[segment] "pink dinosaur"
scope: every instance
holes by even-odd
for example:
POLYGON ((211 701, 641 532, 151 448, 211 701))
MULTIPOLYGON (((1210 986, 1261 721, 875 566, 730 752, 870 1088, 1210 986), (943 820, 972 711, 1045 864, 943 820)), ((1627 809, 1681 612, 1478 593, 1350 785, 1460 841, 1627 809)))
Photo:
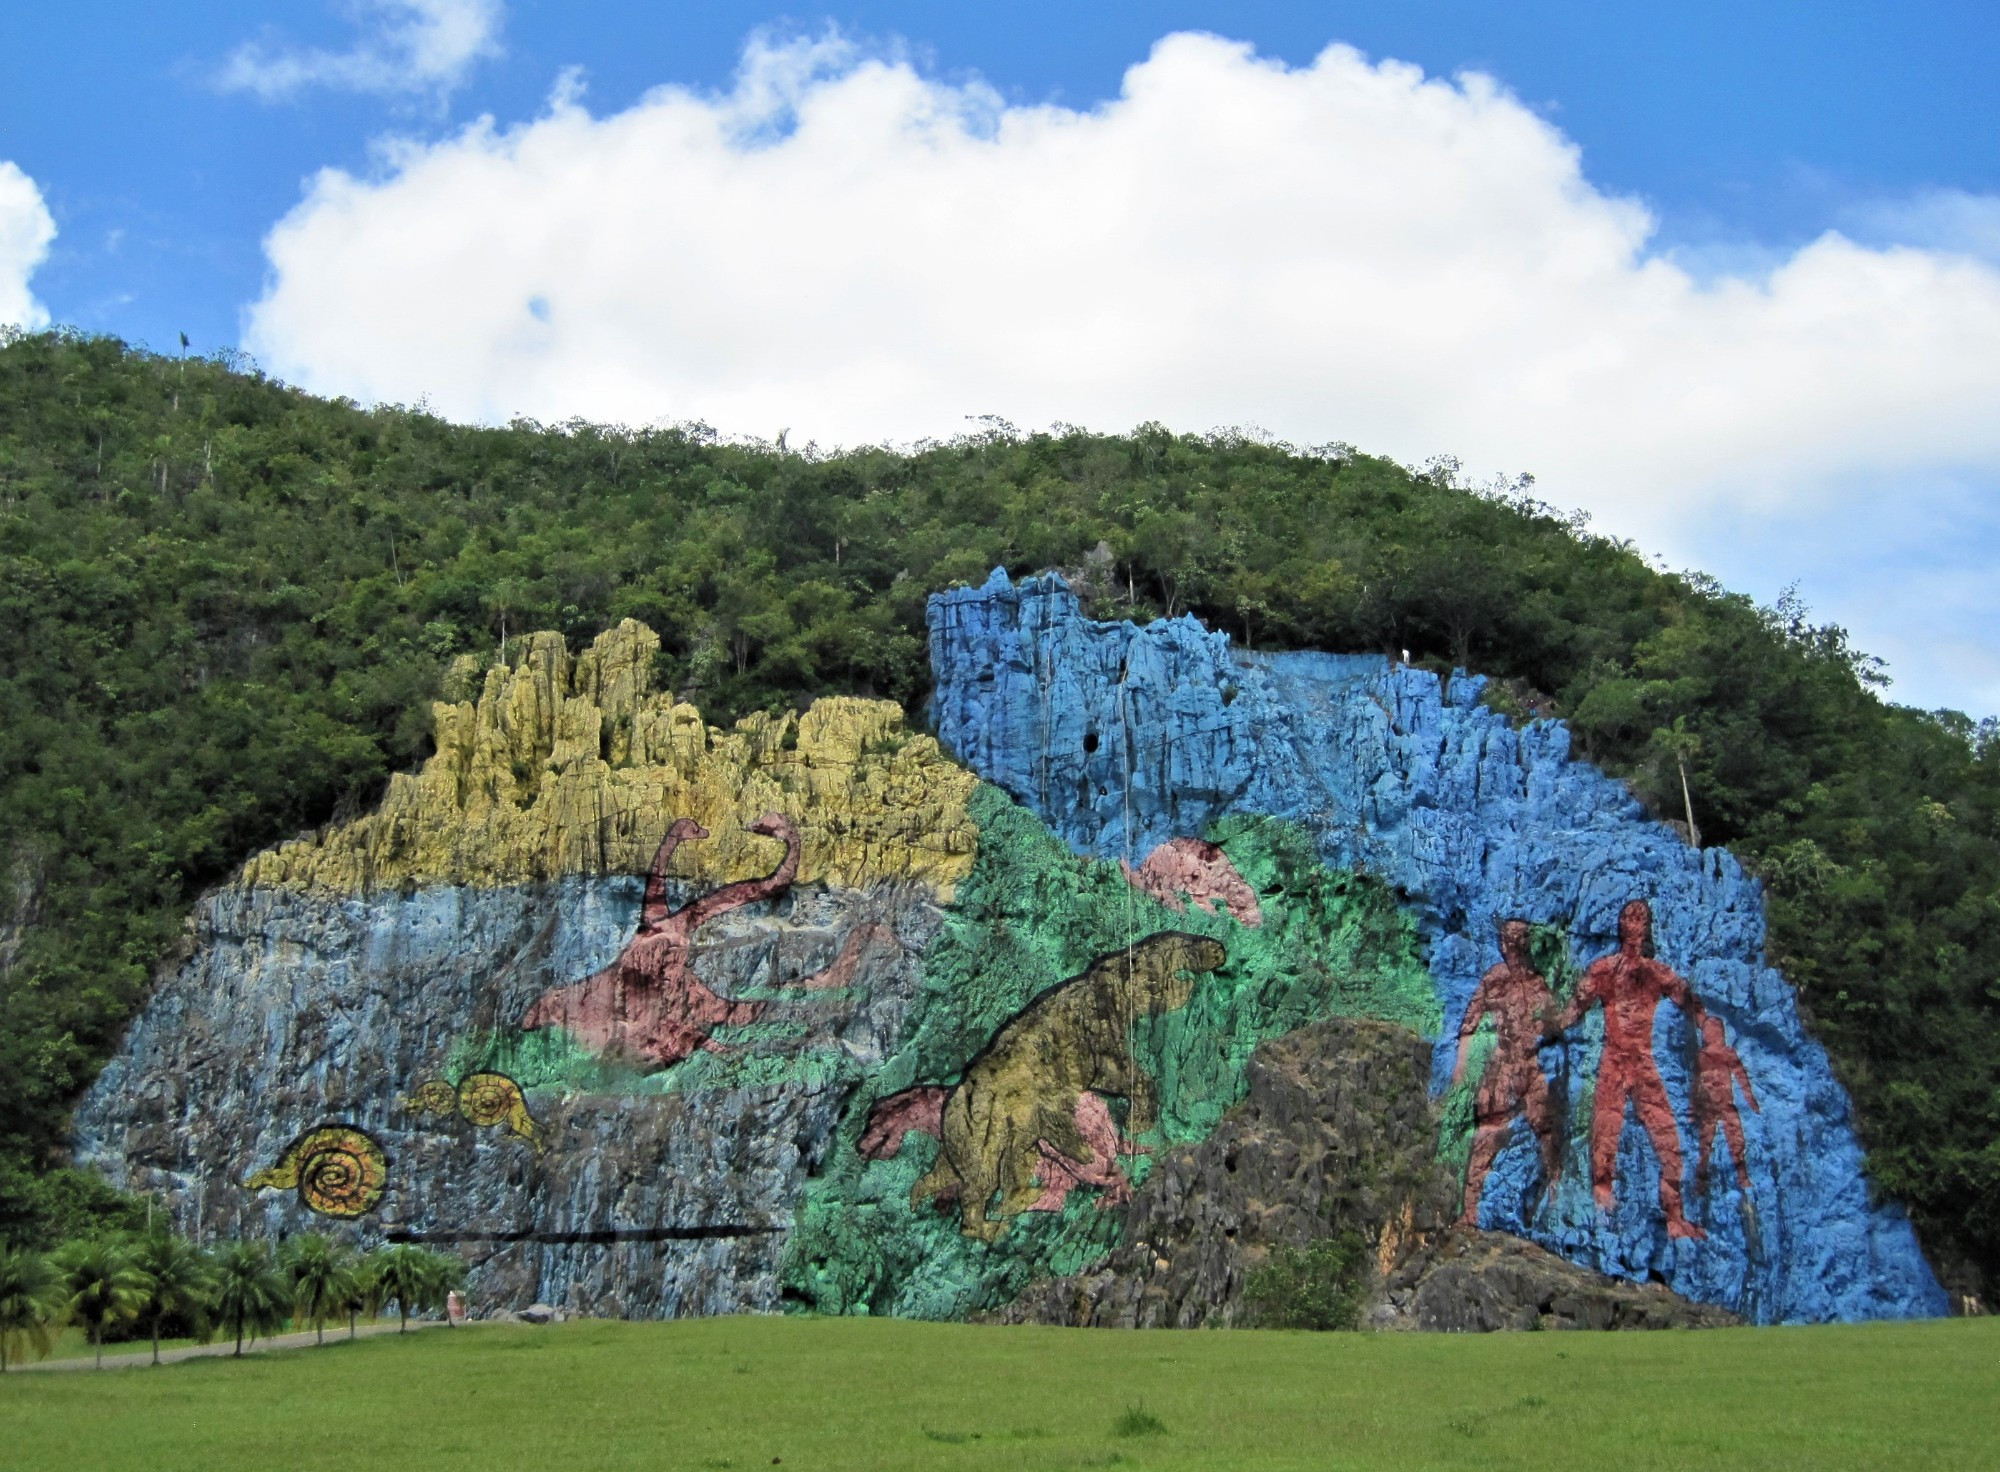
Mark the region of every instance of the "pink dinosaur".
POLYGON ((1186 913, 1185 897, 1207 913, 1215 914, 1217 900, 1243 926, 1260 927, 1262 914, 1255 894, 1218 845, 1194 838, 1174 838, 1155 847, 1136 871, 1128 864, 1121 864, 1128 881, 1178 913, 1186 913))
POLYGON ((711 1037, 715 1027, 750 1023, 767 1004, 726 999, 702 983, 691 968, 691 944, 697 928, 724 913, 787 891, 797 871, 801 845, 791 822, 774 811, 750 823, 748 832, 783 840, 786 854, 775 870, 763 878, 728 884, 669 914, 666 896, 666 865, 680 842, 708 838, 707 830, 686 817, 674 822, 656 853, 647 882, 638 930, 614 962, 589 977, 542 994, 521 1020, 524 1028, 562 1027, 589 1047, 663 1067, 679 1062, 698 1050, 720 1053, 729 1051, 711 1037))

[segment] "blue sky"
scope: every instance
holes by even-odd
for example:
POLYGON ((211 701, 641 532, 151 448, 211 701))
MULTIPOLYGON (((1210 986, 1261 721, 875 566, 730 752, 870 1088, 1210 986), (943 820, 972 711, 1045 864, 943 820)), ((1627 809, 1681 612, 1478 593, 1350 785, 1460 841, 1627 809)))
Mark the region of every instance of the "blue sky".
MULTIPOLYGON (((1121 428, 1120 413, 1200 429, 1252 419, 1293 440, 1342 438, 1410 460, 1456 452, 1476 474, 1534 469, 1548 497, 1766 600, 1795 580, 1815 609, 1891 659, 1898 699, 2000 711, 2000 596, 1987 591, 2000 547, 2000 457, 1979 421, 1994 418, 1989 276, 2000 257, 2000 9, 1988 4, 1099 4, 760 6, 461 0, 161 7, 79 1, 0 13, 0 151, 36 188, 58 233, 26 285, 51 320, 167 347, 185 330, 200 350, 248 345, 292 381, 363 398, 428 398, 454 416, 702 417, 746 435, 802 425, 830 440, 952 432, 955 409, 1121 428), (1440 362, 1483 356, 1489 378, 1522 369, 1534 411, 1463 372, 1384 374, 1424 415, 1381 403, 1285 336, 1282 305, 1245 297, 1241 338, 1200 313, 1147 351, 1192 353, 1179 377, 1153 383, 1072 325, 1092 315, 1081 290, 1008 374, 932 348, 942 327, 870 343, 867 323, 935 323, 956 287, 885 282, 866 248, 828 265, 820 241, 880 228, 949 258, 961 236, 921 233, 938 178, 903 143, 926 108, 951 117, 925 158, 1050 128, 1101 158, 1076 178, 1047 136, 1003 149, 1015 215, 1103 194, 1093 179, 1138 177, 1237 128, 1266 192, 1311 192, 1357 148, 1400 159, 1404 174, 1340 175, 1343 200, 1386 189, 1365 224, 1382 242, 1323 263, 1330 279, 1377 283, 1429 220, 1470 245, 1388 290, 1440 362), (464 304, 428 329, 482 345, 479 359, 417 352, 367 316, 400 252, 421 254, 463 220, 464 304), (627 294, 714 299, 762 358, 683 315, 647 319, 658 355, 685 333, 684 365, 621 342, 562 260, 600 247, 593 225, 663 247, 610 254, 590 267, 627 294), (767 322, 715 264, 792 231, 800 292, 767 322), (1520 293, 1544 327, 1496 322, 1465 337, 1421 311, 1433 299, 1462 318, 1485 219, 1495 219, 1491 292, 1520 293), (1590 338, 1601 315, 1625 323, 1589 351, 1667 366, 1625 374, 1618 408, 1561 385, 1563 344, 1590 338), (733 154, 688 139, 767 105, 745 82, 746 44, 762 33, 760 85, 783 94, 733 154), (1296 364, 1257 397, 1254 373, 1183 393, 1199 366, 1240 353, 1296 364), (1189 30, 1249 44, 1242 55, 1184 47, 1146 65, 1161 37, 1189 30), (1703 401, 1769 393, 1766 434, 1703 401), (1673 267, 1671 323, 1649 322, 1650 263, 1673 267), (1881 299, 1821 338, 1798 329, 1881 286, 1881 299), (690 222, 670 196, 712 165, 736 172, 687 193, 715 222, 690 222), (1539 260, 1574 256, 1577 279, 1544 300, 1539 260), (584 355, 613 362, 646 396, 575 371, 584 355), (882 367, 877 400, 828 393, 871 368, 882 367), (1098 362, 1091 375, 1045 374, 1027 389, 1034 361, 1098 362), (1427 90, 1373 69, 1392 57, 1443 83, 1427 90), (1467 70, 1498 82, 1498 106, 1448 80, 1467 70), (852 164, 849 188, 813 203, 815 180, 852 164), (1357 49, 1355 65, 1315 64, 1334 41, 1357 49), (396 27, 427 18, 439 28, 399 47, 396 27), (507 324, 488 321, 492 296, 515 294, 507 324), (1814 249, 1830 230, 1855 244, 1847 256, 1814 249), (558 241, 544 225, 565 210, 576 229, 558 241), (1323 402, 1288 393, 1321 373, 1323 402), (901 107, 895 137, 872 120, 901 107), (1843 352, 1848 374, 1813 375, 1843 352), (823 314, 824 339, 794 328, 823 314)), ((1200 223, 1166 255, 1151 248, 1182 227, 1147 203, 1096 241, 1049 243, 1051 275, 1017 283, 1035 301, 1126 248, 1168 295, 1289 271, 1302 246, 1274 253, 1200 223)), ((1371 353, 1395 331, 1350 294, 1341 313, 1312 318, 1319 340, 1352 318, 1371 353)), ((988 279, 1037 246, 1025 236, 1001 259, 964 244, 963 280, 988 279)), ((1345 227, 1324 210, 1265 227, 1309 241, 1345 227)), ((1234 173, 1188 172, 1191 211, 1234 173)))

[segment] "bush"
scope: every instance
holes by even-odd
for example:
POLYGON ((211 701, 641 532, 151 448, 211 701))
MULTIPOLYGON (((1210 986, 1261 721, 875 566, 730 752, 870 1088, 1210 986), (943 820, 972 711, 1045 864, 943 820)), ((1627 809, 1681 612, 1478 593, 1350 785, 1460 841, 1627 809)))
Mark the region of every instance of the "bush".
POLYGON ((1269 1263, 1251 1274, 1244 1295, 1257 1327, 1329 1331, 1357 1329, 1359 1320, 1366 1248, 1359 1234, 1350 1230, 1299 1248, 1281 1248, 1274 1252, 1269 1263))

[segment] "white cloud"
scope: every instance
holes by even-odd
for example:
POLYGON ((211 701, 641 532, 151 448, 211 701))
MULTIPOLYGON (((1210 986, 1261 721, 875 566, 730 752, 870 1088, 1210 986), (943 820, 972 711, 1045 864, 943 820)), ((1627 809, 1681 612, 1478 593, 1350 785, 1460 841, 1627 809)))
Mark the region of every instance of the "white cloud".
POLYGON ((1699 553, 1703 507, 1796 509, 1843 488, 1919 473, 2000 474, 2000 272, 1962 248, 1867 247, 1831 233, 1762 270, 1699 279, 1649 248, 1654 223, 1644 206, 1594 188, 1571 141, 1484 76, 1439 80, 1338 46, 1293 69, 1211 36, 1174 35, 1128 72, 1120 97, 1091 111, 1009 105, 986 87, 930 80, 901 59, 863 56, 838 39, 750 47, 736 89, 718 96, 667 86, 614 116, 592 117, 570 88, 538 120, 503 130, 487 119, 442 142, 394 145, 375 179, 326 170, 266 241, 273 277, 247 318, 247 344, 275 372, 323 391, 432 404, 457 418, 704 419, 726 431, 835 443, 954 434, 970 413, 1121 429, 1152 418, 1186 429, 1255 423, 1302 444, 1340 438, 1411 461, 1448 450, 1479 471, 1533 469, 1543 494, 1683 558, 1699 553))
POLYGON ((356 20, 369 29, 353 48, 339 52, 291 47, 269 39, 240 46, 225 62, 216 81, 226 90, 248 91, 269 102, 317 85, 373 93, 444 92, 460 85, 475 62, 499 54, 498 36, 504 12, 503 0, 355 0, 356 20))
POLYGON ((0 325, 39 329, 48 323, 48 313, 29 291, 29 280, 45 258, 56 233, 55 224, 34 181, 10 161, 0 160, 0 325))

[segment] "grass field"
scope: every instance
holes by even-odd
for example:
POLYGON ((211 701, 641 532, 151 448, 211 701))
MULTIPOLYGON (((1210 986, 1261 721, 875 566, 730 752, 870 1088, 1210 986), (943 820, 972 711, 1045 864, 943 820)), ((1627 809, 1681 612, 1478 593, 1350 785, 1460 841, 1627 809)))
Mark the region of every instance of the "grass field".
POLYGON ((0 1464, 27 1469, 215 1469, 548 1469, 801 1469, 1222 1468, 2000 1468, 2000 1320, 1645 1334, 1398 1335, 1081 1331, 828 1319, 736 1318, 657 1324, 587 1321, 554 1327, 488 1326, 137 1370, 8 1376, 0 1385, 0 1464))

